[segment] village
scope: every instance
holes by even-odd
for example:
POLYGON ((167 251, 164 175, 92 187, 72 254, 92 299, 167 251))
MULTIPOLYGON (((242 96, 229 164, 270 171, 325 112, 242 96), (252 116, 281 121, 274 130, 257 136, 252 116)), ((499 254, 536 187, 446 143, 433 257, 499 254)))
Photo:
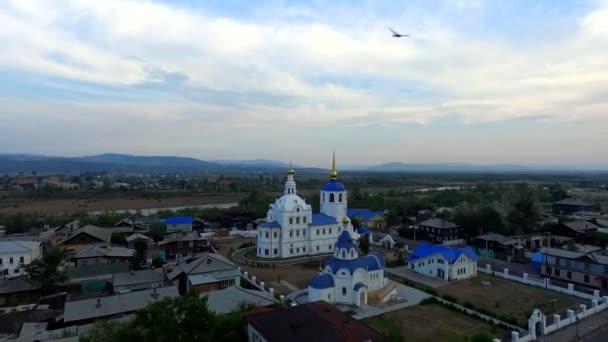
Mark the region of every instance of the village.
POLYGON ((605 328, 608 303, 608 257, 605 240, 596 238, 608 233, 608 216, 599 205, 568 198, 556 201, 542 215, 541 225, 551 229, 507 236, 490 230, 476 236, 467 236, 462 227, 450 220, 455 209, 444 207, 418 210, 407 224, 393 225, 386 211, 350 207, 347 187, 339 181, 334 159, 330 176, 319 193, 319 213, 298 193, 294 168, 288 168, 282 195, 268 205, 266 217, 234 216, 228 221, 210 223, 209 218, 183 215, 163 218, 129 216, 103 227, 74 220, 56 227, 44 226, 38 233, 8 233, 0 226, 0 332, 4 341, 75 341, 87 335, 99 321, 125 322, 154 302, 195 294, 206 298, 209 309, 219 315, 243 311, 243 323, 250 341, 316 340, 339 331, 344 324, 358 336, 378 340, 450 340, 531 341, 549 337, 564 341, 592 336, 605 328), (331 327, 330 331, 306 329, 325 324, 331 327))

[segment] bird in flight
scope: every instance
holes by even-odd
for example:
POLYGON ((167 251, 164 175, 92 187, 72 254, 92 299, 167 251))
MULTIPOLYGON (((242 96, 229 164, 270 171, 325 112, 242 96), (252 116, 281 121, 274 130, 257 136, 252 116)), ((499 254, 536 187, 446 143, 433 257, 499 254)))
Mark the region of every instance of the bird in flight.
POLYGON ((411 35, 407 34, 401 34, 392 29, 393 28, 388 27, 388 29, 392 32, 392 36, 396 38, 404 37, 408 37, 411 35))

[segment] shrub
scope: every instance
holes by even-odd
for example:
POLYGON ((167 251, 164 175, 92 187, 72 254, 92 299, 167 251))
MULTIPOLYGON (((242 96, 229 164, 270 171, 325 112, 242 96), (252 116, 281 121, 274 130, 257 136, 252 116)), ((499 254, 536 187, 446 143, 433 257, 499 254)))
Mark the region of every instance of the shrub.
MULTIPOLYGON (((472 303, 468 301, 465 301, 463 304, 464 307, 472 310, 475 310, 475 305, 472 303)), ((476 311, 480 311, 480 312, 482 311, 478 310, 476 311)))
POLYGON ((459 302, 457 298, 448 294, 444 295, 441 297, 446 300, 454 303, 458 303, 459 302))
POLYGON ((434 297, 429 297, 424 299, 419 303, 422 305, 433 304, 438 303, 437 299, 434 297))

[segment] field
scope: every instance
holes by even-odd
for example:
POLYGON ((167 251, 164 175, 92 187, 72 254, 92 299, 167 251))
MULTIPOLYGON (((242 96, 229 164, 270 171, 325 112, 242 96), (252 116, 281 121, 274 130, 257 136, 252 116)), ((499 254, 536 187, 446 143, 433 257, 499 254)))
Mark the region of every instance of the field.
POLYGON ((363 321, 381 332, 400 331, 402 337, 407 341, 466 341, 473 335, 483 332, 487 333, 502 340, 506 340, 508 332, 502 329, 493 327, 489 324, 479 320, 474 319, 458 312, 452 311, 438 304, 430 304, 426 305, 418 305, 367 319, 363 321))
POLYGON ((48 215, 97 211, 108 211, 132 209, 163 208, 228 203, 236 203, 245 196, 244 194, 234 193, 212 193, 208 194, 198 194, 190 196, 181 196, 161 198, 155 198, 131 195, 115 194, 100 196, 88 196, 80 198, 62 199, 18 198, 10 197, 0 198, 0 214, 8 214, 20 212, 28 213, 35 212, 48 215))
POLYGON ((524 326, 534 308, 538 308, 546 314, 550 314, 563 311, 569 308, 583 303, 581 299, 547 290, 479 273, 479 277, 456 282, 436 290, 442 295, 449 295, 457 298, 460 304, 469 302, 479 308, 484 308, 502 315, 516 317, 519 326, 524 326), (482 280, 490 281, 491 285, 483 285, 482 280))

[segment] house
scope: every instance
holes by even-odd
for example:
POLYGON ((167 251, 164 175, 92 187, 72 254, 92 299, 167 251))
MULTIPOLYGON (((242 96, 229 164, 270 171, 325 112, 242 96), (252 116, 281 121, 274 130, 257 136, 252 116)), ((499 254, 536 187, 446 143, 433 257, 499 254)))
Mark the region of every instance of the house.
POLYGON ((14 180, 14 185, 24 190, 28 191, 32 191, 38 189, 39 185, 38 178, 36 177, 21 177, 14 180))
POLYGON ((332 305, 323 301, 317 301, 278 310, 268 309, 255 309, 245 315, 245 319, 247 323, 248 342, 307 342, 311 341, 320 342, 373 342, 386 340, 383 335, 367 325, 362 321, 353 318, 332 305))
POLYGON ((223 314, 238 311, 241 309, 241 305, 244 303, 258 307, 265 307, 274 305, 278 303, 277 299, 268 293, 260 291, 246 289, 239 286, 233 286, 223 289, 202 293, 201 296, 206 296, 208 308, 217 314, 223 314))
POLYGON ((192 256, 198 253, 211 251, 211 246, 208 238, 200 237, 195 231, 188 234, 183 234, 177 233, 166 236, 163 240, 158 242, 158 246, 160 251, 160 258, 164 260, 173 260, 181 258, 185 256, 192 256))
POLYGON ((430 219, 433 218, 433 217, 435 213, 431 210, 423 209, 425 210, 418 210, 416 214, 416 222, 422 222, 430 219))
POLYGON ((84 267, 92 265, 108 265, 129 263, 135 252, 133 249, 122 247, 107 245, 91 245, 82 247, 73 257, 76 267, 84 267))
POLYGON ((5 279, 0 278, 0 307, 7 307, 27 304, 36 303, 41 295, 41 285, 23 276, 5 279))
POLYGON ((552 208, 554 214, 563 215, 570 215, 575 214, 578 212, 598 212, 601 210, 596 205, 585 202, 580 200, 567 198, 553 203, 552 208))
POLYGON ((164 287, 168 285, 166 281, 164 272, 161 268, 157 270, 143 270, 118 273, 114 273, 112 276, 112 284, 114 293, 123 293, 135 291, 146 290, 155 288, 164 287))
POLYGON ((396 246, 396 242, 390 234, 388 234, 379 240, 379 244, 383 247, 391 250, 395 248, 396 246))
POLYGON ((598 230, 598 226, 590 222, 581 220, 572 220, 563 222, 551 228, 552 233, 565 236, 572 237, 578 240, 583 238, 590 233, 598 230))
POLYGON ((25 266, 29 265, 31 262, 41 257, 41 243, 38 241, 0 241, 0 277, 8 278, 21 276, 25 271, 25 266))
POLYGON ((174 285, 179 286, 180 293, 193 292, 207 292, 234 286, 240 286, 241 273, 238 267, 221 255, 212 253, 206 253, 197 257, 192 257, 180 260, 175 266, 167 268, 167 279, 174 285))
POLYGON ((350 220, 356 219, 360 222, 361 226, 373 229, 383 229, 387 228, 385 216, 383 212, 379 211, 373 211, 366 209, 347 209, 347 215, 350 220))
POLYGON ((608 255, 603 254, 601 248, 597 247, 591 248, 588 246, 583 248, 572 248, 572 250, 556 248, 543 248, 539 251, 542 255, 541 266, 541 273, 543 276, 568 282, 587 286, 604 290, 608 290, 608 255))
POLYGON ((308 286, 308 302, 323 300, 330 303, 336 303, 356 306, 358 307, 373 302, 386 302, 392 295, 396 295, 396 288, 388 284, 388 276, 384 269, 385 261, 383 257, 374 253, 359 257, 357 244, 348 231, 342 231, 334 247, 334 255, 326 261, 323 271, 312 279, 308 286))
POLYGON ((166 230, 167 234, 179 232, 192 232, 193 228, 193 218, 190 216, 177 216, 173 217, 168 217, 166 220, 166 230))
POLYGON ((127 242, 128 248, 134 249, 136 244, 139 242, 142 242, 146 244, 153 243, 153 240, 149 237, 145 235, 137 233, 135 233, 130 235, 125 238, 127 242))
POLYGON ((164 287, 147 290, 131 292, 123 294, 109 296, 101 298, 94 298, 76 301, 66 301, 63 315, 64 323, 72 325, 90 323, 103 318, 110 318, 133 313, 165 298, 175 298, 180 296, 176 287, 164 287))
POLYGON ((195 231, 200 232, 204 232, 209 230, 210 228, 210 224, 204 220, 200 218, 193 218, 192 225, 192 229, 195 231))
POLYGON ((147 231, 147 227, 144 223, 140 221, 136 221, 129 218, 124 218, 115 224, 114 224, 113 228, 132 228, 132 231, 138 231, 143 232, 147 231))
POLYGON ((76 229, 64 239, 57 244, 74 252, 76 252, 87 245, 102 244, 109 244, 111 239, 111 230, 97 227, 92 225, 86 225, 86 226, 76 229))
POLYGON ((490 232, 476 237, 474 238, 473 246, 479 255, 484 257, 497 258, 504 260, 511 261, 516 258, 524 258, 524 248, 515 239, 496 233, 490 232))
POLYGON ((419 223, 417 230, 419 235, 423 238, 431 241, 435 243, 442 243, 448 245, 453 244, 457 244, 462 242, 460 235, 460 227, 454 223, 443 219, 436 218, 432 218, 419 223))
POLYGON ((428 276, 441 278, 449 281, 463 279, 473 277, 477 275, 477 263, 478 257, 475 253, 472 248, 467 246, 459 248, 450 247, 441 245, 435 245, 427 243, 420 243, 411 255, 406 258, 408 268, 414 271, 428 276))

